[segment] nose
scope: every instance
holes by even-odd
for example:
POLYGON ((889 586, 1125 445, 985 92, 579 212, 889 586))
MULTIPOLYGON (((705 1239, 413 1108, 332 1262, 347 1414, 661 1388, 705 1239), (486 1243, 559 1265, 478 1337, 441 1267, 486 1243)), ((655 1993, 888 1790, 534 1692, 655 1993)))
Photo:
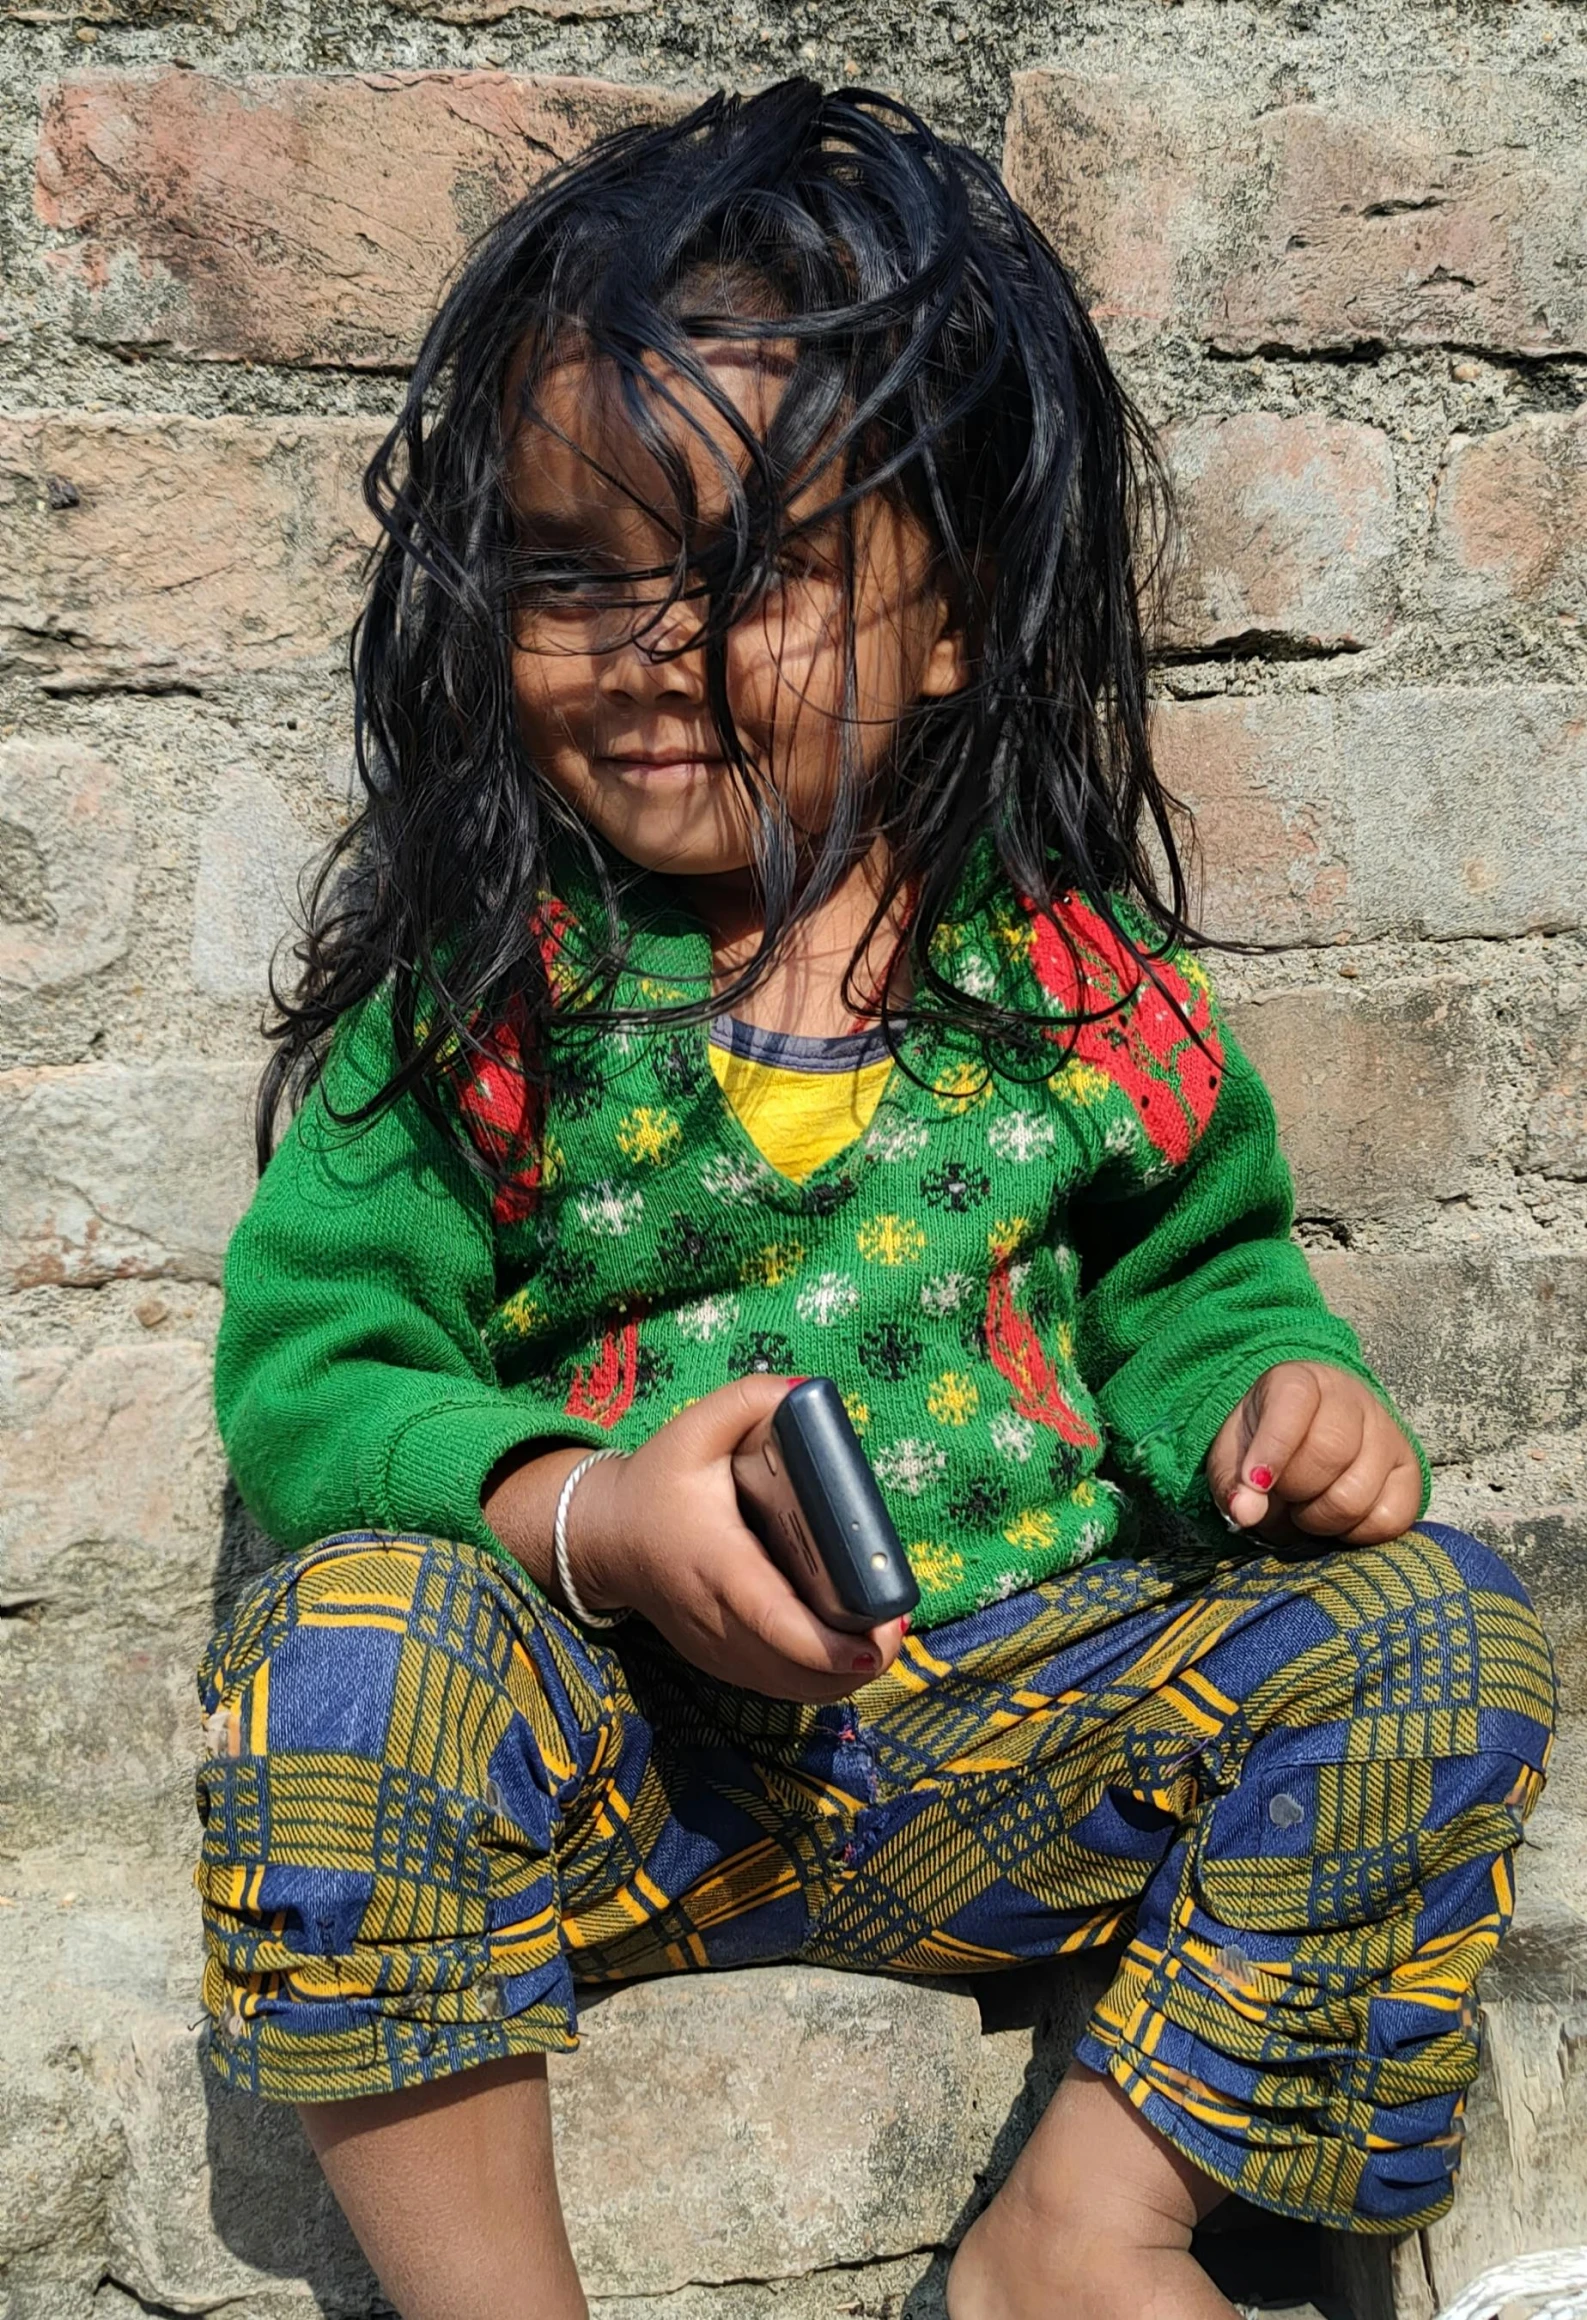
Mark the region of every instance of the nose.
POLYGON ((649 703, 670 699, 695 705, 706 699, 704 655, 698 620, 685 602, 676 601, 643 614, 624 637, 612 645, 603 656, 598 684, 609 699, 649 703))

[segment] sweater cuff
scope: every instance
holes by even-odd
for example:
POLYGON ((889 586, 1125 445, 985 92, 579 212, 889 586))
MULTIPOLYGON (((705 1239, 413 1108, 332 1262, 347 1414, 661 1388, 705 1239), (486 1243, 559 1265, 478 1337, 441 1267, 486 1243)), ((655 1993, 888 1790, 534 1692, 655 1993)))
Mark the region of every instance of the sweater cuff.
POLYGON ((598 1448, 605 1438, 597 1427, 557 1412, 555 1418, 495 1391, 483 1396, 443 1400, 407 1418, 386 1443, 361 1494, 378 1528, 461 1540, 504 1556, 508 1552, 485 1521, 481 1505, 481 1489, 494 1466, 513 1449, 544 1439, 545 1446, 582 1443, 598 1448))

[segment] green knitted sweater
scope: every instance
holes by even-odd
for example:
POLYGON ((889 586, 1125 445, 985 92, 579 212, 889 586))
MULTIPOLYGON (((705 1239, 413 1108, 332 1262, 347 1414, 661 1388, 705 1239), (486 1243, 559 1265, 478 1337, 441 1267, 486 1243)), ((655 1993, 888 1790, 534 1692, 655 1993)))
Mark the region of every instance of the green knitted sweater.
MULTIPOLYGON (((1262 1371, 1285 1359, 1316 1358, 1372 1380, 1350 1327, 1327 1311, 1289 1234, 1290 1188, 1266 1091, 1219 1021, 1200 964, 1179 954, 1149 973, 1082 899, 1067 901, 1061 930, 995 889, 938 933, 934 964, 966 992, 1015 997, 1055 1017, 1053 1075, 989 1078, 972 1037, 920 1009, 866 1134, 798 1184, 775 1173, 748 1139, 708 1067, 706 1025, 616 1035, 581 1031, 577 1007, 590 952, 591 900, 567 885, 539 922, 566 1024, 543 1101, 521 1067, 520 1018, 509 1008, 454 1093, 467 1134, 514 1171, 498 1191, 411 1099, 357 1131, 334 1123, 384 1081, 393 1058, 389 1003, 378 995, 341 1026, 320 1087, 288 1131, 230 1248, 216 1378, 221 1429, 245 1499, 268 1532, 289 1548, 349 1527, 442 1533, 498 1548, 480 1510, 481 1485, 502 1454, 525 1442, 634 1446, 689 1401, 750 1370, 834 1377, 879 1478, 923 1592, 917 1625, 937 1624, 1098 1554, 1128 1552, 1149 1500, 1196 1524, 1213 1516, 1201 1466, 1217 1426, 1262 1371), (1062 1057, 1061 1018, 1074 1012, 1111 1004, 1062 1057)), ((631 900, 622 1003, 651 1008, 707 988, 705 931, 652 886, 631 900)))

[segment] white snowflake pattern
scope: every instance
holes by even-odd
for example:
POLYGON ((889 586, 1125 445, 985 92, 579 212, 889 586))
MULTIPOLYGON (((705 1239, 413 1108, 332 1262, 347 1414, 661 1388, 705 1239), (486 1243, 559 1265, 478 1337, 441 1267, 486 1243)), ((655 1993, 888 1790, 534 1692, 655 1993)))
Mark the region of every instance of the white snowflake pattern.
POLYGON ((920 1304, 927 1313, 943 1317, 958 1311, 974 1292, 976 1284, 970 1275, 957 1271, 932 1276, 923 1283, 920 1293, 920 1304))
POLYGON ((1099 1520, 1091 1519, 1081 1526, 1075 1537, 1075 1559, 1081 1561, 1088 1560, 1095 1556, 1106 1543, 1108 1536, 1108 1526, 1099 1520))
POLYGON ((803 1287, 796 1296, 796 1311, 801 1319, 819 1326, 830 1326, 857 1307, 860 1301, 859 1287, 849 1276, 828 1270, 803 1287))
POLYGON ((741 1203, 752 1202, 760 1196, 769 1182, 769 1171, 754 1161, 723 1154, 713 1157, 701 1169, 700 1180, 704 1189, 716 1198, 741 1203))
POLYGON ((1011 1293, 1016 1297, 1021 1294, 1032 1267, 1032 1259, 1026 1258, 1009 1264, 1007 1278, 1011 1293))
POLYGON ((969 996, 980 999, 990 998, 996 988, 996 974, 990 962, 981 953, 969 952, 958 962, 956 979, 960 989, 969 996))
POLYGON ((1030 1112, 1012 1111, 995 1120, 988 1131, 988 1143, 999 1156, 1017 1164, 1025 1164, 1037 1159, 1052 1146, 1056 1134, 1052 1122, 1030 1112))
POLYGON ((874 1157, 885 1162, 897 1162, 909 1159, 924 1149, 929 1140, 929 1131, 923 1122, 901 1118, 878 1119, 872 1126, 868 1140, 868 1149, 874 1157))
POLYGON ((675 1315, 675 1326, 682 1337, 700 1342, 708 1342, 730 1330, 735 1324, 738 1312, 738 1299, 731 1295, 712 1295, 680 1308, 675 1315))
POLYGON ((591 1233, 609 1237, 624 1237, 637 1222, 644 1209, 644 1195, 637 1189, 616 1187, 608 1180, 599 1180, 587 1194, 576 1198, 575 1207, 580 1220, 591 1233))
POLYGON ((995 1602, 1004 1600, 1028 1586, 1030 1582, 1023 1571, 1011 1569, 1001 1573, 980 1588, 974 1599, 975 1608, 984 1608, 995 1602))
POLYGON ((946 1454, 937 1445, 915 1438, 905 1437, 877 1451, 872 1458, 876 1473, 883 1483, 909 1496, 918 1496, 941 1474, 946 1464, 946 1454))
POLYGON ((1056 1270, 1062 1279, 1067 1281, 1078 1273, 1078 1256, 1074 1248, 1065 1242, 1055 1241, 1050 1246, 1050 1253, 1056 1270))
POLYGON ((1012 1411, 1001 1411, 993 1417, 990 1424, 990 1432, 995 1445, 1007 1457, 1023 1465, 1032 1456, 1035 1440, 1035 1426, 1012 1411))
POLYGON ((1105 1136, 1105 1149, 1114 1156, 1135 1155, 1144 1140, 1137 1120, 1130 1114, 1117 1114, 1109 1121, 1105 1136))

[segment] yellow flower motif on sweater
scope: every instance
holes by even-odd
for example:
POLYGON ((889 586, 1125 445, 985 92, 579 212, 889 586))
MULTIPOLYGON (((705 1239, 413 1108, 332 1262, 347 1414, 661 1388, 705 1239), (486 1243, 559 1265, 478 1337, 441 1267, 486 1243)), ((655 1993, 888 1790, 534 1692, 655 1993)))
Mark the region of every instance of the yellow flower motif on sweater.
POLYGON ((518 1291, 499 1308, 496 1318, 496 1325, 500 1330, 521 1337, 530 1337, 546 1320, 545 1309, 537 1298, 525 1288, 518 1291))
POLYGON ((1029 953, 1033 945, 1034 929, 1029 918, 1017 916, 1005 908, 998 908, 992 913, 988 929, 992 941, 1010 960, 1029 953))
POLYGON ((682 1133, 679 1121, 664 1107, 639 1106, 625 1116, 616 1129, 617 1140, 626 1157, 635 1165, 658 1165, 680 1142, 682 1133))
POLYGON ((1074 1356, 1074 1340, 1072 1328, 1066 1321, 1059 1321, 1055 1331, 1055 1339, 1058 1351, 1065 1361, 1072 1361, 1074 1356))
POLYGON ((1004 1528, 1003 1536, 1009 1544, 1024 1552, 1035 1553, 1050 1548, 1056 1540, 1058 1526, 1053 1516, 1045 1510, 1032 1508, 1025 1510, 1004 1528))
POLYGON ((992 1078, 979 1062, 964 1059, 950 1065, 937 1075, 932 1084, 938 1104, 946 1110, 966 1111, 989 1100, 992 1093, 992 1078))
POLYGON ((805 1247, 796 1241, 767 1243, 745 1261, 740 1270, 740 1278, 745 1284, 776 1288, 792 1278, 804 1261, 805 1247))
POLYGON ((1048 1083, 1055 1093, 1088 1109, 1103 1102, 1114 1089, 1115 1083, 1110 1076, 1095 1065, 1073 1058, 1048 1083))
POLYGON ((1029 1227, 1029 1220, 1021 1215, 997 1220, 988 1231, 988 1253, 994 1263, 1005 1262, 1013 1257, 1022 1244, 1029 1227))
POLYGON ((1076 1484, 1070 1494, 1073 1503, 1089 1508, 1095 1504, 1097 1499, 1097 1491, 1095 1485, 1089 1480, 1082 1480, 1076 1484))
POLYGON ((842 1395, 843 1405, 856 1434, 862 1436, 870 1424, 870 1412, 868 1404, 858 1395, 846 1393, 842 1395))
POLYGON ((949 1371, 942 1374, 927 1391, 927 1405, 929 1413, 939 1424, 957 1427, 967 1424, 979 1406, 979 1391, 970 1377, 963 1373, 949 1371))
POLYGON ((923 1592, 927 1594, 947 1592, 962 1577, 964 1568, 963 1557, 951 1548, 929 1541, 917 1541, 910 1544, 906 1551, 911 1568, 923 1592))
POLYGON ((913 1219, 892 1214, 882 1214, 865 1221, 857 1227, 856 1240, 860 1255, 869 1261, 888 1266, 895 1266, 919 1261, 927 1246, 927 1237, 919 1223, 913 1219))
POLYGON ((548 1132, 543 1138, 541 1148, 541 1181, 543 1186, 548 1186, 560 1180, 566 1172, 566 1159, 564 1150, 559 1141, 548 1132))

